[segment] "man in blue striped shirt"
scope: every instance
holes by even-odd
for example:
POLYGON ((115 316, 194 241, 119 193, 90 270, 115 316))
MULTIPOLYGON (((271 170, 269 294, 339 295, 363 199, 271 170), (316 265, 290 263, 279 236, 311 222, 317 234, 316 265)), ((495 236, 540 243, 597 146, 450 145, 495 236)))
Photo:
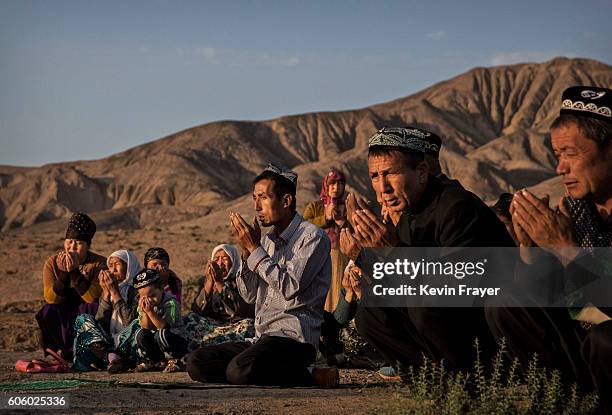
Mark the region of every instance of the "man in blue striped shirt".
POLYGON ((230 342, 218 345, 204 346, 193 352, 188 359, 187 370, 192 379, 204 382, 228 382, 234 384, 246 384, 292 386, 306 386, 311 385, 336 386, 338 377, 336 368, 323 369, 309 368, 315 359, 318 346, 323 315, 323 308, 331 277, 330 242, 324 231, 305 220, 296 211, 296 195, 297 173, 271 164, 254 180, 253 198, 256 215, 251 226, 237 213, 230 213, 231 225, 243 250, 243 268, 236 280, 240 294, 247 303, 255 303, 255 319, 256 337, 250 342, 230 342), (265 227, 272 227, 272 231, 261 238, 260 224, 265 227))

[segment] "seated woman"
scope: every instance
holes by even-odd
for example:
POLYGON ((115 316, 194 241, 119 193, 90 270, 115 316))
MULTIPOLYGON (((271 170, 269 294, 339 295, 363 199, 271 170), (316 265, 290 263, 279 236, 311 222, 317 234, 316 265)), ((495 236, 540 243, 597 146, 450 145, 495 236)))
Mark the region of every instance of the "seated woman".
POLYGON ((182 282, 174 272, 170 268, 170 258, 168 252, 164 249, 160 247, 152 247, 145 253, 143 266, 147 269, 156 269, 161 277, 161 282, 164 292, 172 294, 181 305, 182 298, 182 282))
POLYGON ((72 360, 72 352, 74 336, 73 331, 73 325, 76 318, 79 314, 95 314, 98 307, 97 302, 101 292, 98 277, 101 270, 106 269, 106 258, 96 254, 90 251, 91 243, 96 230, 96 225, 90 217, 83 213, 75 213, 70 219, 65 238, 63 251, 48 258, 43 267, 43 282, 44 298, 47 304, 36 314, 36 319, 41 331, 41 339, 43 350, 50 349, 58 353, 68 361, 72 360))
POLYGON ((107 260, 108 271, 102 271, 99 276, 99 281, 102 291, 99 301, 99 307, 95 317, 89 314, 83 314, 77 317, 75 324, 76 337, 74 343, 74 369, 84 371, 108 368, 110 372, 114 373, 123 369, 126 362, 130 360, 129 356, 120 361, 120 353, 114 352, 120 350, 124 355, 129 346, 124 342, 130 340, 130 331, 125 332, 125 328, 129 326, 138 317, 137 310, 138 303, 136 290, 133 286, 133 280, 141 269, 139 262, 134 253, 128 250, 119 250, 112 253, 107 260))
POLYGON ((235 279, 241 271, 242 265, 239 254, 235 246, 227 244, 220 244, 213 249, 211 256, 204 267, 204 276, 199 278, 196 296, 191 308, 193 312, 188 314, 184 320, 188 341, 188 349, 192 351, 204 344, 218 344, 230 341, 242 341, 255 335, 254 324, 254 304, 247 304, 239 294, 235 279))
POLYGON ((254 304, 247 304, 239 294, 235 279, 241 267, 240 257, 237 250, 233 245, 221 244, 213 249, 210 260, 208 260, 204 269, 204 275, 198 279, 198 294, 192 305, 192 311, 202 316, 221 321, 229 321, 238 318, 254 318, 254 304))

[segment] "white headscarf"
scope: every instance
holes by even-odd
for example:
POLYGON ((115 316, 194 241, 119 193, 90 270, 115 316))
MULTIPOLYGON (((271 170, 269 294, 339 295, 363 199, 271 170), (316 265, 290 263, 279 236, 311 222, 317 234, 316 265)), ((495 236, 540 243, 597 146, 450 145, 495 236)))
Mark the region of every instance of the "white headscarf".
POLYGON ((122 260, 127 266, 126 277, 119 285, 119 290, 122 297, 124 301, 128 302, 128 295, 129 287, 133 285, 133 280, 138 273, 142 269, 136 256, 132 251, 123 249, 114 252, 108 257, 107 262, 107 266, 109 266, 109 261, 111 257, 116 257, 122 260))
POLYGON ((231 267, 225 279, 229 278, 230 276, 235 277, 239 272, 242 266, 239 253, 237 249, 234 245, 228 244, 220 244, 213 249, 211 256, 211 262, 213 260, 216 253, 220 250, 222 250, 229 256, 232 263, 231 267))
MULTIPOLYGON (((128 250, 119 250, 112 253, 107 259, 107 265, 108 267, 110 258, 116 257, 123 261, 127 266, 126 277, 119 285, 119 289, 121 297, 127 304, 129 288, 133 285, 133 281, 135 277, 141 269, 140 265, 137 258, 133 252, 128 250)), ((110 333, 114 340, 115 347, 118 347, 120 334, 123 328, 131 322, 122 321, 121 317, 116 309, 113 309, 111 316, 110 327, 110 333)))

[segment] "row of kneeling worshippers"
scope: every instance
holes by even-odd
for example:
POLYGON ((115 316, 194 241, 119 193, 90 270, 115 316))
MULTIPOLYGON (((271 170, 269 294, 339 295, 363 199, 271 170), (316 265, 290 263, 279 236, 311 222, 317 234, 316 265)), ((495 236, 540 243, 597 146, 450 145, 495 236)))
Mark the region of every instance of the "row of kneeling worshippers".
MULTIPOLYGON (((548 200, 525 190, 503 195, 492 208, 440 169, 439 156, 442 140, 436 133, 418 127, 386 127, 372 134, 367 151, 368 173, 376 201, 367 201, 357 194, 346 194, 347 177, 335 168, 325 174, 319 199, 308 204, 302 216, 296 209, 297 172, 271 163, 253 181, 254 221, 233 212, 228 217, 237 247, 226 243, 215 248, 207 262, 189 315, 181 316, 181 281, 171 269, 169 253, 158 247, 146 251, 142 270, 137 258, 128 250, 115 251, 106 259, 89 251, 96 225, 85 214, 74 214, 68 227, 64 251, 50 258, 44 266, 44 294, 47 304, 37 315, 45 346, 72 357, 77 370, 106 369, 113 372, 159 368, 169 371, 186 369, 192 379, 203 382, 291 386, 310 385, 335 386, 338 381, 337 366, 350 365, 354 352, 349 351, 345 332, 380 355, 380 376, 386 379, 401 379, 407 368, 420 365, 423 359, 444 360, 451 369, 468 370, 472 367, 474 339, 478 338, 483 352, 493 353, 501 337, 507 340, 507 352, 525 366, 535 352, 540 363, 578 382, 582 390, 598 389, 603 407, 610 411, 610 394, 600 392, 612 390, 612 321, 610 308, 581 291, 584 300, 553 309, 524 302, 532 293, 513 294, 513 282, 498 297, 488 299, 479 307, 466 308, 418 307, 376 307, 363 305, 369 282, 367 248, 396 247, 521 247, 516 267, 519 278, 531 275, 534 262, 548 262, 552 275, 537 275, 552 280, 558 289, 573 281, 579 255, 566 253, 586 251, 587 258, 597 247, 612 247, 612 166, 611 123, 612 91, 604 88, 577 86, 563 92, 559 115, 551 127, 551 145, 558 162, 556 173, 563 177, 566 195, 554 210, 548 200), (527 247, 539 247, 546 255, 533 259, 527 247), (314 365, 318 351, 324 365, 314 365)), ((600 267, 610 277, 610 267, 600 267)))

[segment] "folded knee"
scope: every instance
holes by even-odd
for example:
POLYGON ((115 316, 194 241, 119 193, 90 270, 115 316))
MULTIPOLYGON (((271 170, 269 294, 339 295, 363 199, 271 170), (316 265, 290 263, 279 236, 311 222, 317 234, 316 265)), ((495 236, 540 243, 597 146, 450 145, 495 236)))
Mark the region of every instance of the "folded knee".
POLYGON ((203 368, 203 364, 206 360, 206 356, 201 356, 202 354, 201 349, 198 349, 186 356, 186 370, 191 379, 197 381, 204 382, 207 380, 204 373, 203 368))
POLYGON ((215 352, 205 347, 201 347, 186 355, 185 359, 186 365, 186 370, 191 379, 200 382, 219 382, 219 376, 211 362, 214 362, 216 358, 215 352))
POLYGON ((255 371, 256 373, 257 359, 255 359, 247 364, 241 363, 239 358, 234 358, 228 365, 226 371, 226 377, 228 382, 232 384, 241 385, 253 384, 256 383, 252 376, 255 371))

